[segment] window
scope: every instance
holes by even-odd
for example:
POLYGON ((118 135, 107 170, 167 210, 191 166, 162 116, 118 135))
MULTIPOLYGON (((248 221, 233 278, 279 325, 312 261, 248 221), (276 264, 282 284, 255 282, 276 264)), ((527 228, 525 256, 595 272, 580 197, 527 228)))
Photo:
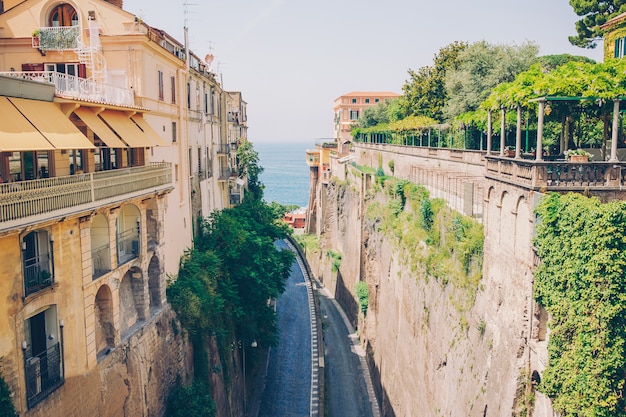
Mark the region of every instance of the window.
POLYGON ((375 103, 379 103, 380 101, 379 97, 378 99, 377 97, 375 100, 375 103))
POLYGON ((137 207, 133 205, 128 205, 123 208, 117 218, 116 225, 116 234, 117 254, 118 266, 138 257, 140 249, 141 213, 137 207))
POLYGON ((197 150, 197 166, 198 174, 199 178, 202 178, 202 170, 201 161, 202 153, 202 149, 199 147, 197 150))
POLYGON ((105 146, 99 146, 94 155, 95 171, 102 171, 116 169, 117 167, 117 153, 116 149, 112 149, 105 146))
POLYGON ((82 174, 84 170, 83 161, 83 150, 71 150, 68 152, 69 158, 70 175, 78 174, 82 174))
POLYGON ((62 328, 57 321, 57 307, 53 305, 24 321, 24 340, 23 344, 27 401, 28 408, 31 409, 63 384, 62 363, 63 359, 61 356, 62 328))
POLYGON ((187 83, 187 108, 190 109, 191 107, 191 87, 190 83, 187 83))
POLYGON ((370 103, 370 99, 368 98, 366 98, 365 101, 366 104, 369 104, 370 103))
POLYGON ((45 288, 52 286, 54 279, 53 268, 54 270, 53 245, 53 235, 44 230, 37 230, 29 233, 22 238, 22 251, 24 286, 24 295, 27 296, 35 293, 45 288))
POLYGON ((78 15, 73 7, 67 3, 63 3, 53 8, 49 18, 49 26, 56 27, 78 26, 78 15))
POLYGON ((173 143, 177 142, 177 127, 176 122, 172 122, 172 141, 173 143))
POLYGON ((204 113, 207 114, 208 114, 209 110, 208 103, 208 95, 205 91, 204 96, 204 113))
POLYGON ((176 103, 176 80, 174 76, 172 76, 171 78, 170 76, 171 86, 171 103, 174 104, 176 103))
POLYGON ((625 55, 626 43, 626 37, 622 38, 618 38, 615 40, 614 55, 615 58, 623 58, 626 54, 625 55))
POLYGON ((164 100, 164 85, 163 72, 159 70, 158 71, 158 96, 159 100, 164 100))
POLYGON ((359 114, 360 113, 356 110, 351 110, 350 113, 350 120, 358 120, 359 114))

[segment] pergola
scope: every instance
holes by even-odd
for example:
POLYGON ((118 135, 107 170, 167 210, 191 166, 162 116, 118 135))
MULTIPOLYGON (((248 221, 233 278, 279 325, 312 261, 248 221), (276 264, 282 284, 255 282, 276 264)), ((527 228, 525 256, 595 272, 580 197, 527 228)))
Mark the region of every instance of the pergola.
MULTIPOLYGON (((528 101, 538 103, 537 116, 537 140, 536 149, 541 150, 542 148, 544 121, 546 106, 549 102, 568 102, 597 101, 602 99, 595 97, 589 97, 577 96, 573 97, 553 96, 542 96, 528 101)), ((618 162, 617 152, 619 124, 620 103, 626 99, 626 97, 621 96, 613 99, 612 122, 611 150, 609 162, 618 162)), ((517 109, 516 135, 515 154, 514 158, 521 158, 522 134, 522 106, 518 104, 517 109)), ((500 156, 504 156, 505 142, 505 138, 506 108, 501 108, 500 156)), ((492 133, 493 111, 488 109, 487 142, 487 155, 491 155, 492 145, 492 133)), ((568 143, 567 139, 562 142, 561 152, 567 151, 568 143)), ((542 151, 537 151, 535 157, 537 161, 543 160, 542 151)), ((603 137, 603 143, 607 138, 603 137)))

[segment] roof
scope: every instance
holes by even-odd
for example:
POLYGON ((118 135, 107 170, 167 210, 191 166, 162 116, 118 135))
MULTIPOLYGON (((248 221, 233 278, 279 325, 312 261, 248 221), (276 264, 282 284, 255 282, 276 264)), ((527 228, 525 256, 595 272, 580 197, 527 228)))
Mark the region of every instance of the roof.
POLYGON ((401 95, 400 94, 393 92, 351 92, 342 95, 336 98, 338 99, 342 97, 373 97, 377 96, 382 97, 398 97, 401 95))
POLYGON ((601 29, 606 29, 619 23, 625 20, 626 20, 626 12, 618 15, 607 21, 607 22, 600 26, 601 29))

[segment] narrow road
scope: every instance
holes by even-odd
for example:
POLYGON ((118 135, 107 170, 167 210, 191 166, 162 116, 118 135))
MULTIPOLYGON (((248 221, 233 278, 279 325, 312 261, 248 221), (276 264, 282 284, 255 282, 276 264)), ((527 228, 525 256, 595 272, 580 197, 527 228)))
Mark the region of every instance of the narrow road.
MULTIPOLYGON (((289 279, 286 284, 286 290, 277 301, 277 318, 280 331, 280 340, 278 346, 270 351, 265 387, 259 410, 258 417, 309 417, 311 409, 311 324, 307 286, 301 269, 297 261, 294 261, 289 279)), ((284 240, 275 244, 280 249, 289 249, 284 240)))
POLYGON ((326 411, 328 417, 344 417, 348 416, 369 417, 380 417, 380 412, 375 396, 365 358, 365 353, 360 344, 356 334, 338 303, 323 288, 319 291, 322 319, 324 326, 325 357, 326 375, 325 381, 326 411))

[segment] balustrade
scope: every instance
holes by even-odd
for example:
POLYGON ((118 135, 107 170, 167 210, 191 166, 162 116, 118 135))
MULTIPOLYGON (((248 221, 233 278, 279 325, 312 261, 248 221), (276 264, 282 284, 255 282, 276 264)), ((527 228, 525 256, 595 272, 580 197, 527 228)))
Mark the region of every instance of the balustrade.
POLYGON ((0 184, 0 230, 6 230, 18 226, 30 217, 61 210, 68 212, 96 207, 103 202, 138 193, 147 190, 154 191, 164 189, 171 185, 172 180, 171 165, 167 163, 156 163, 150 165, 62 177, 49 178, 27 181, 0 184))

